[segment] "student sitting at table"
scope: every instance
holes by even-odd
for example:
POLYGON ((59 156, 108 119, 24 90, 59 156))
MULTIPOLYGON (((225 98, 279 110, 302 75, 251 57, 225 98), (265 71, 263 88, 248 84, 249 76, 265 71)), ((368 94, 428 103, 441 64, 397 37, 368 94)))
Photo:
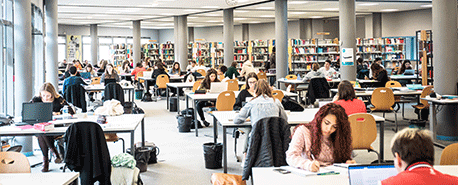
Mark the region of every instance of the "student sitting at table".
POLYGON ((191 70, 195 67, 196 67, 197 63, 196 65, 196 61, 193 60, 191 61, 190 62, 187 66, 186 71, 191 72, 196 72, 191 70))
MULTIPOLYGON (((402 75, 404 75, 405 71, 408 70, 412 70, 411 63, 409 60, 404 60, 404 62, 403 62, 401 67, 397 74, 402 75)), ((406 84, 410 84, 413 82, 410 80, 399 80, 399 81, 404 87, 406 84)))
POLYGON ((336 71, 331 66, 331 62, 328 58, 325 62, 324 66, 319 69, 320 72, 323 73, 326 78, 332 78, 334 73, 336 73, 336 71))
POLYGON ((76 70, 82 70, 83 68, 81 62, 78 60, 74 60, 73 62, 74 66, 78 69, 76 70))
POLYGON ((253 72, 252 72, 247 75, 246 88, 242 90, 241 90, 236 99, 236 101, 233 107, 234 110, 240 110, 243 106, 246 101, 247 98, 254 97, 255 95, 255 84, 256 84, 258 80, 258 76, 253 72))
POLYGON ((87 64, 84 70, 86 71, 84 72, 89 72, 91 75, 91 79, 93 77, 97 77, 97 73, 93 68, 91 64, 87 64))
POLYGON ((98 71, 96 72, 100 73, 104 73, 106 69, 106 67, 108 63, 106 60, 102 59, 100 62, 99 68, 100 67, 98 71))
POLYGON ((71 66, 69 70, 69 72, 71 75, 71 76, 65 79, 63 84, 62 93, 65 93, 65 90, 67 86, 76 85, 76 84, 87 85, 83 80, 81 77, 82 76, 77 76, 77 70, 75 66, 71 66))
POLYGON ((351 130, 347 115, 342 107, 334 103, 328 103, 319 109, 312 122, 297 126, 293 136, 288 150, 286 153, 287 156, 286 161, 291 166, 310 171, 315 172, 319 171, 320 166, 330 165, 334 163, 355 163, 355 161, 351 159, 352 145, 351 130))
POLYGON ((181 76, 181 72, 180 63, 178 62, 174 62, 173 65, 172 70, 170 70, 168 74, 170 75, 168 76, 181 76))
MULTIPOLYGON (((246 105, 242 107, 239 114, 235 117, 234 122, 236 124, 241 124, 245 122, 248 117, 250 117, 251 125, 253 125, 260 120, 264 118, 271 117, 280 117, 287 120, 287 115, 281 103, 278 99, 273 98, 272 91, 270 86, 268 82, 264 79, 260 79, 255 85, 255 94, 254 98, 249 101, 246 105)), ((245 141, 245 146, 243 152, 245 158, 248 147, 248 141, 251 136, 251 129, 249 129, 247 138, 245 141)))
MULTIPOLYGON (((208 70, 206 75, 204 79, 201 83, 201 84, 197 90, 210 90, 211 86, 211 82, 220 82, 220 81, 217 77, 217 71, 213 68, 208 70)), ((205 126, 207 127, 211 124, 205 120, 205 117, 203 113, 203 107, 207 107, 210 106, 215 105, 215 101, 199 101, 196 105, 196 110, 205 126)), ((198 123, 198 127, 201 128, 203 127, 199 121, 198 123)))
POLYGON ((381 185, 396 185, 407 184, 411 185, 436 184, 458 184, 458 177, 441 173, 433 168, 434 162, 434 156, 435 152, 433 142, 431 136, 429 135, 429 131, 410 128, 406 128, 396 133, 391 142, 391 150, 394 156, 394 165, 399 173, 397 175, 381 181, 381 185))
POLYGON ((123 74, 129 74, 130 72, 130 68, 129 64, 130 65, 128 60, 124 60, 120 69, 120 73, 123 74))
POLYGON ((373 71, 373 78, 370 78, 376 80, 379 82, 375 83, 374 84, 375 87, 385 87, 386 82, 390 81, 389 80, 387 72, 384 68, 376 63, 371 65, 371 71, 373 71))
POLYGON ((348 116, 355 113, 367 113, 366 106, 362 100, 356 98, 355 91, 352 84, 348 81, 347 80, 343 80, 338 86, 338 92, 336 96, 334 97, 335 99, 334 103, 335 103, 342 106, 345 110, 345 111, 348 116))
MULTIPOLYGON (((64 106, 68 106, 69 113, 74 115, 74 111, 69 105, 64 98, 57 93, 53 85, 47 82, 42 85, 39 90, 39 95, 32 98, 30 102, 34 103, 39 102, 46 102, 53 103, 52 107, 53 109, 53 115, 57 115, 61 114, 61 110, 64 106)), ((57 150, 54 145, 55 136, 51 136, 37 135, 38 143, 43 155, 43 167, 42 172, 49 172, 49 148, 55 154, 56 158, 54 161, 56 163, 62 163, 62 158, 57 150)))
POLYGON ((312 70, 307 73, 303 80, 304 82, 309 80, 314 77, 325 77, 324 73, 323 73, 320 71, 319 70, 320 68, 318 63, 313 63, 312 66, 312 70))
MULTIPOLYGON (((242 80, 244 81, 244 79, 246 79, 247 74, 251 72, 255 72, 256 74, 256 70, 253 65, 253 64, 250 60, 246 60, 243 64, 242 66, 242 70, 241 70, 240 74, 242 77, 246 77, 242 80)), ((230 78, 232 78, 231 76, 230 78)))
POLYGON ((221 75, 225 75, 226 71, 228 71, 228 68, 224 65, 220 65, 217 72, 218 72, 218 76, 221 75))
POLYGON ((236 67, 237 63, 238 62, 232 62, 231 66, 230 66, 224 74, 225 77, 231 79, 233 79, 234 76, 236 80, 237 78, 240 74, 238 72, 236 67))
MULTIPOLYGON (((150 84, 156 86, 155 83, 156 85, 156 80, 159 75, 164 74, 168 76, 169 76, 162 62, 160 61, 156 61, 155 65, 154 66, 154 70, 151 77, 153 80, 152 79, 152 84, 150 84)), ((149 84, 149 82, 146 83, 149 84)))
POLYGON ((119 75, 117 73, 114 69, 112 64, 107 64, 106 67, 106 69, 104 73, 101 78, 101 82, 104 82, 105 79, 115 79, 117 83, 118 82, 120 81, 119 75))

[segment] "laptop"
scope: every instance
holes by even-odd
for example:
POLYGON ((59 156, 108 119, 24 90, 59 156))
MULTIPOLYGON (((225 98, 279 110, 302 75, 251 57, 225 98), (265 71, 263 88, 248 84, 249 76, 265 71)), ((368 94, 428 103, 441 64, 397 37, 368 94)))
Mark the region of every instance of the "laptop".
POLYGON ((38 123, 47 122, 52 120, 52 112, 53 110, 52 103, 46 103, 42 102, 30 103, 27 102, 22 104, 22 122, 14 124, 17 126, 26 125, 32 125, 36 123, 38 123))
POLYGON ((415 74, 415 70, 405 70, 404 75, 414 75, 415 74))
POLYGON ((151 78, 152 77, 152 73, 154 72, 151 71, 144 71, 143 73, 143 77, 147 78, 151 78))
POLYGON ((106 85, 110 83, 116 83, 117 82, 116 79, 104 79, 104 84, 106 85))
POLYGON ((211 85, 210 89, 210 93, 220 93, 227 90, 227 82, 212 82, 211 85))
POLYGON ((80 74, 83 79, 91 79, 91 73, 89 72, 83 72, 81 73, 80 74))
POLYGON ((376 164, 372 165, 354 165, 348 166, 348 173, 349 177, 350 185, 377 185, 379 181, 381 181, 397 174, 398 173, 394 166, 395 165, 383 164, 376 164))

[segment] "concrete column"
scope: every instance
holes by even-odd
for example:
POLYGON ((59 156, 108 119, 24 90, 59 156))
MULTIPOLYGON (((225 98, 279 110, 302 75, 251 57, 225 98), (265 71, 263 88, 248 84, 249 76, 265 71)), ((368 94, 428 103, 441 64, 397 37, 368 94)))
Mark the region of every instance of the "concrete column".
POLYGON ((57 72, 58 58, 58 32, 57 11, 58 7, 57 6, 57 0, 45 0, 45 8, 46 14, 45 20, 46 32, 45 39, 46 47, 45 60, 46 66, 45 70, 46 74, 46 81, 52 83, 54 87, 58 87, 58 76, 57 72))
POLYGON ((141 24, 140 20, 135 20, 137 21, 133 21, 133 49, 132 47, 133 52, 133 56, 134 64, 135 64, 141 61, 141 24))
POLYGON ((373 13, 372 17, 373 29, 373 38, 381 38, 382 36, 382 18, 381 13, 373 13))
POLYGON ((174 23, 175 43, 174 51, 175 53, 175 61, 179 62, 182 69, 185 69, 188 64, 188 52, 187 45, 188 37, 187 16, 175 16, 174 19, 174 23))
POLYGON ((311 39, 312 37, 312 19, 299 19, 299 38, 302 39, 311 39))
MULTIPOLYGON (((288 36, 287 7, 287 0, 275 0, 275 27, 276 61, 276 79, 284 78, 288 73, 288 36)), ((276 88, 281 88, 280 86, 276 88)))
POLYGON ((245 41, 249 40, 249 24, 242 24, 242 41, 245 41))
POLYGON ((31 15, 31 0, 16 0, 14 6, 14 57, 15 65, 14 69, 15 75, 14 87, 15 99, 15 110, 14 114, 17 118, 21 116, 22 107, 22 103, 30 101, 33 95, 33 77, 29 74, 33 74, 32 45, 32 38, 31 15))
POLYGON ((233 8, 229 8, 231 9, 227 9, 223 10, 223 22, 224 20, 223 31, 224 51, 224 65, 226 66, 230 66, 234 60, 234 44, 233 46, 234 38, 234 29, 233 8))
POLYGON ((91 59, 90 63, 93 65, 97 64, 98 60, 98 29, 97 24, 91 24, 90 27, 91 45, 91 59))
MULTIPOLYGON (((433 52, 433 70, 434 88, 435 92, 442 95, 447 94, 456 94, 457 92, 458 69, 457 64, 458 64, 457 47, 458 37, 456 28, 457 28, 457 0, 432 0, 432 37, 434 45, 433 52)), ((456 124, 458 120, 457 111, 458 105, 445 105, 437 113, 437 121, 438 125, 434 128, 438 129, 436 133, 438 139, 458 141, 458 125, 456 124)))
MULTIPOLYGON (((356 29, 356 25, 355 4, 355 0, 339 0, 339 17, 340 43, 340 49, 347 48, 353 48, 353 58, 354 66, 341 66, 341 80, 347 80, 352 81, 356 80, 356 66, 355 62, 356 42, 355 43, 356 35, 355 36, 356 29)), ((341 62, 343 60, 341 57, 341 62)))
POLYGON ((194 42, 194 27, 188 27, 188 42, 194 42))

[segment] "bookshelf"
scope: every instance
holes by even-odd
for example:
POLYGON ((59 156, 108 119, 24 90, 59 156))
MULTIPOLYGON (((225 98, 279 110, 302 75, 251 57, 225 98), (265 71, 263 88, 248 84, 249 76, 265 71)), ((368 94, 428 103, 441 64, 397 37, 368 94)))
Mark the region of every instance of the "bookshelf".
MULTIPOLYGON (((433 57, 432 52, 433 48, 432 37, 432 31, 430 30, 418 30, 420 31, 416 31, 416 37, 417 59, 417 65, 416 69, 418 74, 421 74, 422 84, 423 85, 433 85, 433 57), (421 65, 421 73, 419 73, 419 62, 421 65)), ((418 83, 418 78, 417 81, 418 83)))
POLYGON ((320 63, 321 66, 324 65, 324 62, 329 59, 333 63, 337 62, 337 60, 340 56, 339 41, 336 37, 335 39, 317 39, 316 54, 317 54, 316 59, 318 63, 320 63))
POLYGON ((264 64, 268 61, 269 57, 269 41, 271 44, 271 46, 274 42, 270 40, 254 40, 250 42, 251 51, 250 49, 248 50, 252 52, 250 54, 249 52, 249 57, 252 63, 253 63, 253 67, 259 69, 264 69, 264 64))
POLYGON ((166 64, 168 69, 172 68, 172 66, 174 62, 174 44, 169 41, 160 45, 160 53, 162 61, 166 64))
MULTIPOLYGON (((192 53, 192 48, 193 44, 194 43, 190 42, 187 44, 188 54, 188 58, 187 56, 188 60, 188 64, 189 66, 189 62, 193 60, 192 53)), ((186 66, 182 66, 182 68, 184 67, 186 66)))
POLYGON ((143 44, 142 47, 142 51, 145 58, 151 58, 151 61, 155 62, 159 60, 160 59, 159 48, 160 48, 159 44, 155 43, 151 43, 147 44, 143 44))
POLYGON ((132 49, 131 51, 132 45, 122 44, 114 44, 110 46, 112 57, 112 64, 115 66, 121 65, 123 61, 128 59, 131 55, 132 49))
POLYGON ((249 59, 249 54, 248 50, 249 46, 248 46, 250 41, 235 41, 234 44, 234 61, 237 62, 237 67, 240 68, 244 64, 242 63, 249 59))
POLYGON ((220 65, 225 63, 223 62, 224 56, 224 46, 222 42, 212 42, 210 43, 211 53, 211 67, 215 68, 220 65))
POLYGON ((193 48, 192 52, 193 60, 195 60, 198 64, 200 61, 204 61, 203 62, 206 67, 210 67, 212 66, 211 61, 211 43, 209 42, 197 42, 193 43, 193 48))
POLYGON ((310 71, 313 62, 317 62, 316 57, 316 47, 317 47, 315 39, 301 40, 303 39, 290 39, 289 41, 290 43, 291 49, 290 58, 291 56, 290 67, 290 71, 297 74, 302 74, 307 72, 310 71))
POLYGON ((399 37, 385 37, 383 38, 384 42, 384 45, 382 45, 382 59, 384 64, 386 68, 390 68, 391 65, 393 69, 395 67, 399 67, 402 65, 402 61, 406 59, 405 56, 405 38, 399 37))

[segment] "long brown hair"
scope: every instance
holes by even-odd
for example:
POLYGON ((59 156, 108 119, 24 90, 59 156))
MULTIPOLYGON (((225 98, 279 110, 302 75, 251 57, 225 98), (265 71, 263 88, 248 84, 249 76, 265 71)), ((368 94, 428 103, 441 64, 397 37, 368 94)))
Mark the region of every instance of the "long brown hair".
POLYGON ((112 71, 111 74, 109 73, 107 68, 105 66, 105 79, 114 79, 117 75, 117 73, 112 64, 107 64, 108 67, 108 65, 112 67, 112 71))
POLYGON ((265 79, 261 79, 257 81, 255 88, 256 98, 261 96, 266 97, 266 96, 272 98, 272 92, 270 86, 266 80, 265 79))
POLYGON ((201 86, 205 88, 206 89, 210 89, 211 82, 210 77, 211 74, 215 74, 216 77, 214 82, 219 82, 221 81, 217 78, 218 74, 217 76, 217 71, 214 69, 212 68, 208 70, 206 75, 204 79, 201 84, 201 86))
POLYGON ((331 114, 336 116, 337 123, 337 127, 335 132, 330 135, 330 139, 332 143, 333 147, 333 155, 334 163, 345 163, 346 161, 351 159, 352 146, 352 142, 350 122, 348 121, 348 117, 346 113, 344 108, 337 104, 333 103, 328 103, 319 109, 312 122, 308 124, 303 124, 310 130, 311 134, 311 154, 317 156, 321 153, 322 133, 321 127, 323 119, 328 115, 331 114))
MULTIPOLYGON (((253 78, 257 79, 255 80, 258 81, 258 77, 256 73, 252 72, 251 72, 247 74, 246 79, 246 87, 245 89, 249 90, 251 88, 248 82, 248 79, 253 78)), ((255 86, 256 88, 256 85, 255 86)))
POLYGON ((340 100, 346 100, 344 101, 356 99, 355 91, 352 84, 348 81, 347 80, 343 80, 338 86, 338 93, 337 93, 339 101, 340 100))
POLYGON ((179 76, 181 72, 180 63, 178 62, 174 62, 172 68, 172 73, 174 73, 178 72, 178 74, 179 76), (178 69, 175 69, 175 65, 178 64, 178 69))
POLYGON ((51 83, 47 82, 45 83, 40 87, 39 92, 40 98, 41 96, 41 91, 46 91, 52 94, 53 99, 56 99, 60 97, 60 96, 56 91, 54 87, 51 83))

